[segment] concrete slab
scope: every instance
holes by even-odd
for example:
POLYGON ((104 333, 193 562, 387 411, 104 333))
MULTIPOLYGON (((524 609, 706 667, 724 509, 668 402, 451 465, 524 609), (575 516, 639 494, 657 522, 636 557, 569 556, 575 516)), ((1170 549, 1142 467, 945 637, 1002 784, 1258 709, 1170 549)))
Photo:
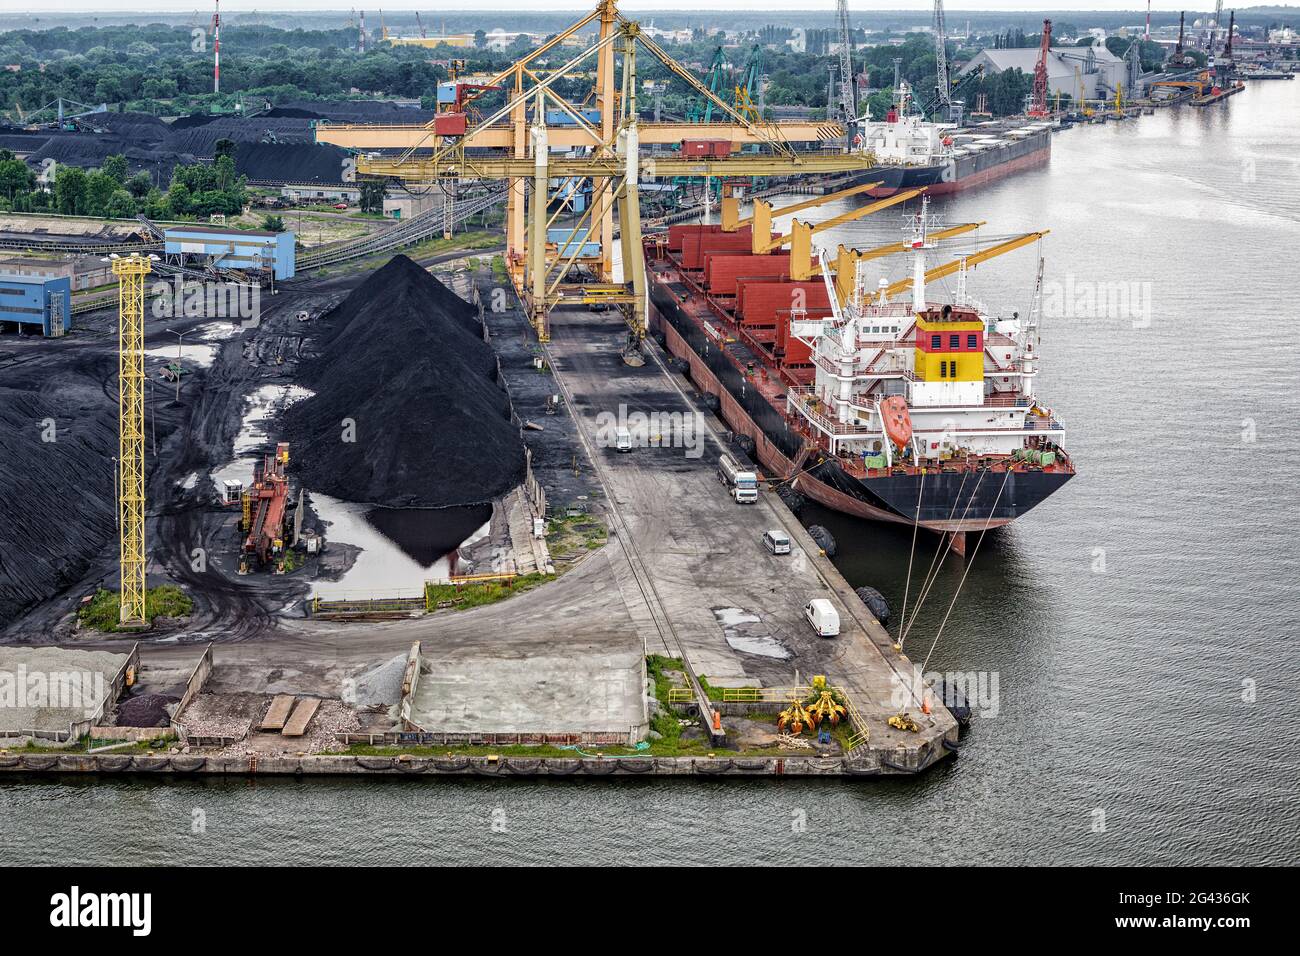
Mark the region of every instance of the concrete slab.
POLYGON ((643 682, 640 651, 636 648, 612 653, 572 646, 505 656, 490 647, 450 654, 434 651, 423 654, 423 668, 413 707, 413 721, 425 730, 452 733, 627 733, 641 724, 643 682))

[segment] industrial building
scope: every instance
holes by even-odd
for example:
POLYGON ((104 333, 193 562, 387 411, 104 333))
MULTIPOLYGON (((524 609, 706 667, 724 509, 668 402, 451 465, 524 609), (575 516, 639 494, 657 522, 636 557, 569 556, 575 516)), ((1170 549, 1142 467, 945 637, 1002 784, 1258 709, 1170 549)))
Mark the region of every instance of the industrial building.
POLYGON ((43 277, 15 275, 0 272, 0 326, 8 332, 10 325, 17 326, 12 330, 22 334, 35 334, 34 326, 39 326, 43 335, 56 338, 71 330, 71 280, 66 276, 43 277))
MULTIPOLYGON (((1102 99, 1112 95, 1120 83, 1126 83, 1126 67, 1124 61, 1113 54, 1102 43, 1088 47, 1052 47, 1047 57, 1048 93, 1050 97, 1058 93, 1077 98, 1080 94, 1080 83, 1086 99, 1102 99)), ((1017 68, 1032 77, 1041 51, 1036 47, 981 50, 960 72, 961 77, 981 68, 989 76, 1017 68)))
POLYGON ((73 291, 82 291, 115 283, 109 264, 100 257, 88 257, 49 259, 18 257, 0 259, 0 273, 8 275, 43 278, 66 277, 70 279, 73 291))
POLYGON ((340 201, 355 205, 360 201, 361 192, 359 187, 343 185, 290 183, 282 186, 280 194, 282 198, 298 203, 317 201, 338 202, 340 201))
POLYGON ((270 272, 276 280, 292 279, 295 273, 295 233, 291 231, 278 232, 241 230, 197 226, 167 227, 164 231, 164 247, 167 257, 182 264, 225 271, 270 272))

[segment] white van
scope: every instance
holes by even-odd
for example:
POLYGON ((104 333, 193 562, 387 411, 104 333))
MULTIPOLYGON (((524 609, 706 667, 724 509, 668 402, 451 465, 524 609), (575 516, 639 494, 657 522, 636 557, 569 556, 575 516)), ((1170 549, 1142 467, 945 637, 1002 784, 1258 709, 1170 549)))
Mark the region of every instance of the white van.
POLYGON ((775 555, 791 554, 791 543, 789 537, 782 531, 773 529, 765 531, 762 537, 763 543, 768 550, 775 555))
POLYGON ((618 427, 616 433, 616 450, 619 452, 630 452, 632 449, 632 441, 630 431, 625 427, 618 427))
POLYGON ((813 599, 805 605, 804 610, 805 616, 818 635, 822 637, 833 637, 839 635, 840 623, 838 614, 831 602, 826 599, 813 599))

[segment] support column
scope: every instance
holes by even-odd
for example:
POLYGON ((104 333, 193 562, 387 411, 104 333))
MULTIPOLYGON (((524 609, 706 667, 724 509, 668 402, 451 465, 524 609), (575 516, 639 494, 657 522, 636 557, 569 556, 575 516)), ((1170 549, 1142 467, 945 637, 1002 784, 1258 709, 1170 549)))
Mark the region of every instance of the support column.
POLYGON ((536 114, 531 132, 534 155, 534 172, 531 202, 529 210, 528 258, 529 306, 531 319, 541 342, 549 341, 549 330, 547 321, 546 268, 546 228, 549 185, 547 172, 549 147, 545 122, 544 95, 539 91, 537 98, 536 114))
MULTIPOLYGON (((525 252, 526 241, 525 222, 526 194, 526 180, 522 178, 513 178, 508 181, 509 187, 507 202, 507 263, 513 276, 515 267, 514 263, 521 260, 525 252)), ((517 101, 510 118, 513 141, 513 154, 515 158, 526 158, 528 146, 528 130, 526 110, 526 102, 522 96, 522 74, 516 68, 514 95, 517 101)))
MULTIPOLYGON (((614 141, 616 125, 615 100, 615 44, 610 42, 599 51, 597 69, 597 104, 601 112, 600 127, 603 146, 597 148, 597 152, 608 150, 614 141)), ((608 188, 593 211, 593 220, 597 225, 601 252, 600 281, 612 282, 612 256, 614 232, 613 188, 608 188)), ((606 41, 617 28, 617 11, 614 0, 601 0, 599 40, 606 41)))

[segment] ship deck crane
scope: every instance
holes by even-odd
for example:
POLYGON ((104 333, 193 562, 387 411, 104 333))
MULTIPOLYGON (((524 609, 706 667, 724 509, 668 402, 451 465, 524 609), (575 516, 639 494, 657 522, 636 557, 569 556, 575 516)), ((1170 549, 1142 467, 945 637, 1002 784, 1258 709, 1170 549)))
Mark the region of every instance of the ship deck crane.
MULTIPOLYGON (((1023 234, 928 270, 924 274, 926 284, 941 279, 982 263, 998 256, 1017 250, 1048 235, 1051 230, 1042 230, 1023 234)), ((880 294, 886 299, 912 289, 915 279, 910 276, 883 287, 880 294)), ((937 238, 939 234, 935 234, 929 238, 937 238)))

